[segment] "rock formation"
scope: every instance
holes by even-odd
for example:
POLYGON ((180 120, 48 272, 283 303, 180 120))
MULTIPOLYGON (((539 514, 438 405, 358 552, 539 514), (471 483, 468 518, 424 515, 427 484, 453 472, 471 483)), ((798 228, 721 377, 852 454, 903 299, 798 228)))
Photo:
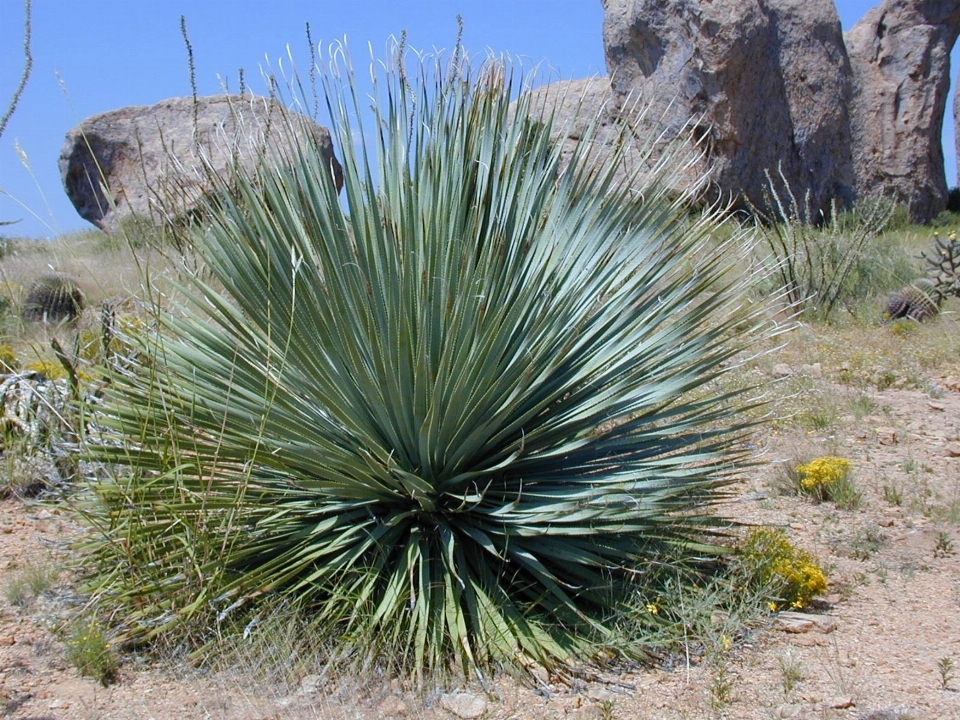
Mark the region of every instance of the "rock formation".
POLYGON ((960 70, 958 70, 957 80, 954 86, 954 103, 953 107, 954 119, 955 149, 957 170, 956 187, 960 187, 960 70))
MULTIPOLYGON (((562 168, 566 165, 572 155, 588 137, 591 144, 589 161, 606 170, 616 154, 616 177, 648 177, 653 168, 655 158, 648 157, 645 144, 636 141, 633 130, 637 113, 631 108, 618 108, 614 101, 609 77, 594 77, 585 79, 558 82, 542 86, 530 92, 528 112, 535 120, 550 115, 554 134, 551 140, 560 145, 562 168)), ((681 191, 697 192, 699 184, 703 179, 695 170, 694 157, 684 157, 663 180, 681 191), (683 172, 682 164, 689 161, 694 168, 693 172, 683 172)))
POLYGON ((129 107, 90 117, 68 133, 59 160, 61 178, 67 194, 82 217, 103 229, 116 229, 123 218, 135 216, 157 222, 181 217, 195 210, 204 194, 211 189, 209 171, 221 176, 237 163, 250 170, 267 154, 282 162, 283 153, 289 152, 294 135, 307 135, 322 148, 340 187, 342 179, 329 131, 304 117, 287 111, 277 101, 250 95, 219 95, 194 99, 190 97, 169 99, 152 106, 129 107))
POLYGON ((809 190, 812 209, 823 210, 831 198, 850 199, 853 187, 848 111, 852 85, 838 17, 832 0, 605 0, 604 51, 615 99, 620 108, 637 98, 650 105, 638 131, 641 136, 676 135, 692 117, 696 121, 706 154, 701 165, 724 197, 745 197, 761 205, 768 183, 765 172, 782 175, 794 190, 809 190))
POLYGON ((913 219, 921 222, 929 220, 946 207, 947 194, 941 136, 949 86, 949 55, 960 32, 960 2, 956 0, 885 0, 867 13, 845 36, 854 82, 854 99, 850 110, 857 195, 892 194, 897 200, 908 203, 913 219))
POLYGON ((557 134, 553 141, 560 143, 563 156, 569 158, 592 123, 597 122, 599 126, 596 139, 601 144, 613 140, 613 126, 616 122, 608 78, 588 78, 574 81, 562 81, 542 86, 529 94, 530 115, 537 118, 547 114, 552 115, 554 129, 557 134))

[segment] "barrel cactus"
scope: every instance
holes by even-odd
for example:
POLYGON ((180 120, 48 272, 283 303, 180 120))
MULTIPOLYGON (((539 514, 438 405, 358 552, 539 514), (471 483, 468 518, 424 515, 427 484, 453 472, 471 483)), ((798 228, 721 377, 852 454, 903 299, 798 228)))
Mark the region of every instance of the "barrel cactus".
POLYGON ((924 252, 920 255, 925 262, 926 276, 898 290, 889 297, 883 316, 886 321, 907 318, 918 321, 928 320, 938 314, 945 298, 951 296, 960 297, 960 243, 955 232, 945 239, 934 235, 934 246, 931 252, 924 252))
POLYGON ((891 320, 906 318, 922 322, 930 319, 938 313, 943 298, 934 282, 926 278, 922 278, 898 290, 889 297, 884 314, 884 319, 891 320))
POLYGON ((24 301, 22 312, 23 319, 28 322, 58 323, 64 321, 73 321, 79 316, 85 306, 85 298, 83 292, 71 276, 61 273, 51 273, 39 277, 31 286, 24 301))

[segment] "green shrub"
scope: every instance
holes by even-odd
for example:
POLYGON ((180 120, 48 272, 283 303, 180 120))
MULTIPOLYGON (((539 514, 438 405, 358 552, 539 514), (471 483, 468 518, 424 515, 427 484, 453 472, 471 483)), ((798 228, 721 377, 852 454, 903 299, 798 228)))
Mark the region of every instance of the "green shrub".
MULTIPOLYGON (((195 279, 189 306, 157 309, 164 332, 141 340, 145 363, 117 375, 96 424, 105 434, 93 457, 129 468, 94 487, 100 500, 84 510, 97 531, 90 536, 89 591, 126 606, 119 638, 139 641, 176 631, 204 641, 229 625, 243 627, 282 602, 309 617, 310 631, 330 640, 337 657, 419 672, 570 662, 606 646, 632 597, 637 570, 669 551, 680 565, 720 552, 712 543, 721 521, 710 512, 743 457, 744 404, 714 388, 732 357, 766 331, 762 306, 744 301, 753 279, 743 268, 750 251, 738 234, 717 251, 710 240, 715 214, 688 223, 684 198, 668 189, 686 167, 675 148, 638 196, 614 178, 618 160, 599 166, 584 141, 566 165, 552 142, 552 108, 537 109, 524 97, 511 107, 512 73, 492 60, 480 66, 389 71, 374 109, 376 132, 365 134, 358 118, 366 102, 335 72, 324 79, 345 179, 342 203, 329 165, 312 145, 293 150, 286 168, 233 177, 194 244, 213 280, 195 279), (374 138, 373 147, 353 145, 357 137, 374 138)), ((616 646, 625 656, 641 655, 637 641, 616 646)))
POLYGON ((949 190, 947 207, 945 211, 955 214, 960 214, 960 187, 954 187, 949 190))
POLYGON ((930 226, 937 228, 955 228, 960 226, 960 212, 947 210, 943 210, 930 222, 930 226))
POLYGON ((770 216, 760 213, 760 235, 779 282, 774 285, 773 291, 785 293, 785 297, 793 307, 804 313, 826 319, 837 309, 873 291, 878 277, 885 284, 895 285, 900 282, 887 276, 910 271, 908 262, 898 255, 870 250, 870 246, 888 226, 895 209, 891 204, 879 199, 861 202, 851 211, 841 213, 837 205, 833 204, 829 217, 815 217, 807 197, 802 204, 793 194, 784 178, 784 188, 778 192, 774 181, 768 177, 770 190, 766 203, 775 212, 770 216))

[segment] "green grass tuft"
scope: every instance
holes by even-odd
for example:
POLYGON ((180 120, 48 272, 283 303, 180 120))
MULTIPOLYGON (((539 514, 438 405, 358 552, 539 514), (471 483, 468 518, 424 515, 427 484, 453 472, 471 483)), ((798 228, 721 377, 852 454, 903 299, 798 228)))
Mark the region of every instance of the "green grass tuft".
POLYGON ((81 619, 69 626, 64 640, 67 661, 83 675, 90 677, 105 686, 115 681, 119 667, 117 659, 103 631, 101 624, 95 619, 81 619))

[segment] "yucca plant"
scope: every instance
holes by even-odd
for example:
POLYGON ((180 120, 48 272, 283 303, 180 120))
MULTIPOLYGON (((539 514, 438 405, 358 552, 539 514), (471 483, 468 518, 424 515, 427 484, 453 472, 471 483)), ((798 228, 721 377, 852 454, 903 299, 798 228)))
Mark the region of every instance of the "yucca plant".
MULTIPOLYGON (((416 674, 540 663, 548 667, 583 659, 607 642, 645 567, 665 556, 695 563, 716 556, 722 525, 711 510, 743 459, 744 405, 714 382, 765 326, 762 308, 749 302, 748 249, 739 237, 718 248, 710 240, 717 213, 690 216, 663 176, 689 170, 678 151, 666 154, 639 195, 614 179, 616 161, 599 166, 587 137, 568 164, 550 139, 557 119, 522 96, 512 106, 513 72, 500 61, 419 64, 410 72, 398 56, 377 81, 372 129, 341 57, 324 76, 324 91, 342 157, 344 198, 316 147, 292 149, 287 165, 229 179, 195 242, 209 274, 192 282, 190 306, 158 310, 164 331, 140 342, 150 361, 117 376, 95 426, 104 429, 93 455, 122 468, 84 512, 98 532, 89 544, 91 592, 126 607, 118 637, 136 641, 187 630, 208 641, 235 619, 251 633, 273 602, 296 603, 315 631, 329 638, 334 658, 381 662, 416 674)), ((634 657, 643 651, 640 639, 615 650, 634 657)))

